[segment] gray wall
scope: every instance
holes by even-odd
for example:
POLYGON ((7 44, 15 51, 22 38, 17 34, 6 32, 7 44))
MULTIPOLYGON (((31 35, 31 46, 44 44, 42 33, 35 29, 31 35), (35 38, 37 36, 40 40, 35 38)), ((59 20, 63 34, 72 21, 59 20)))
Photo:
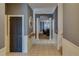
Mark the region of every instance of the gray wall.
POLYGON ((5 36, 4 31, 4 25, 5 13, 5 4, 1 4, 0 2, 0 49, 4 47, 4 42, 5 42, 4 38, 5 40, 4 34, 5 36))
POLYGON ((9 15, 24 15, 24 23, 25 21, 24 26, 24 31, 25 29, 24 34, 27 35, 28 33, 28 22, 30 14, 29 15, 30 11, 29 12, 30 8, 29 8, 28 4, 24 3, 9 3, 7 4, 6 5, 6 14, 9 15))
POLYGON ((58 7, 56 7, 56 8, 53 15, 55 19, 54 26, 55 33, 58 34, 58 7))
MULTIPOLYGON (((32 18, 32 23, 33 21, 33 11, 29 5, 28 6, 28 20, 31 15, 32 18)), ((33 33, 33 28, 29 28, 29 24, 28 25, 28 33, 29 35, 32 31, 33 33)), ((29 23, 29 21, 27 22, 29 23)))
POLYGON ((63 8, 64 16, 64 27, 63 25, 64 29, 64 38, 65 38, 78 46, 79 46, 79 4, 75 3, 77 4, 71 3, 69 4, 64 4, 63 8))

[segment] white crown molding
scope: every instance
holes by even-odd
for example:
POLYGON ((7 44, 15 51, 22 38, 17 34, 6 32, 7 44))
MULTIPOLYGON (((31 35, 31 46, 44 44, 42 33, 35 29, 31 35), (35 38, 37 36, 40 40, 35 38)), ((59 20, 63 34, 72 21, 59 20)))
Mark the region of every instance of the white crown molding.
POLYGON ((36 8, 32 10, 36 13, 34 14, 52 14, 54 11, 56 7, 52 8, 54 9, 50 8, 36 8))

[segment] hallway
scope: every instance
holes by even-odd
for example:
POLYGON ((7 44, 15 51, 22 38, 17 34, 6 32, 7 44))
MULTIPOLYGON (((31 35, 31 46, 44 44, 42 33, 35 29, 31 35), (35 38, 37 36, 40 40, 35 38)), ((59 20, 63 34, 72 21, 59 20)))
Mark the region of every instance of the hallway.
POLYGON ((50 37, 44 34, 39 34, 39 39, 42 40, 48 40, 49 38, 50 37))
POLYGON ((54 46, 50 44, 46 45, 40 45, 42 44, 38 45, 33 45, 31 49, 28 53, 29 56, 60 56, 59 50, 58 52, 55 47, 56 46, 54 46))
MULTIPOLYGON (((26 12, 30 12, 27 17, 28 17, 28 21, 29 19, 28 24, 28 30, 29 28, 28 33, 28 35, 24 35, 25 34, 25 30, 26 26, 23 26, 27 24, 27 23, 21 23, 23 24, 22 29, 23 32, 21 33, 23 34, 21 41, 22 39, 21 43, 23 40, 23 44, 20 44, 24 47, 21 48, 22 52, 14 51, 13 51, 9 53, 6 54, 9 56, 60 56, 61 55, 59 51, 57 50, 56 45, 55 45, 51 43, 55 43, 56 42, 52 39, 55 38, 53 36, 56 32, 57 31, 58 33, 57 29, 58 30, 59 29, 54 27, 58 27, 54 25, 58 25, 54 23, 58 21, 54 21, 52 20, 57 20, 57 15, 56 17, 57 12, 56 14, 57 11, 51 11, 53 10, 51 9, 49 10, 48 8, 50 7, 46 7, 46 9, 43 9, 41 8, 42 6, 40 3, 40 9, 42 9, 42 10, 39 10, 36 6, 34 9, 33 6, 31 4, 27 5, 31 7, 28 7, 28 10, 31 10, 26 12), (43 26, 42 30, 41 27, 37 25, 40 25, 39 20, 44 23, 43 26), (36 11, 35 12, 35 13, 32 12, 36 11), (40 11, 40 13, 39 15, 39 11, 40 11), (41 28, 41 32, 40 30, 41 28), (55 32, 54 30, 55 30, 56 30, 55 32), (35 9, 36 8, 38 9, 35 9), (45 13, 42 13, 43 12, 45 13), (41 21, 42 20, 44 21, 41 21), (39 44, 40 43, 42 44, 39 44)), ((10 7, 13 6, 11 7, 15 6, 14 7, 16 6, 20 8, 20 4, 16 5, 18 4, 7 4, 6 3, 8 11, 10 10, 8 8, 11 8, 11 13, 13 8, 10 7)), ((57 4, 46 4, 46 5, 50 6, 54 9, 55 8, 57 10, 59 10, 57 8, 57 4), (52 6, 53 5, 53 8, 52 6)), ((19 50, 20 48, 15 47, 19 50)), ((9 16, 11 16, 7 14, 9 13, 5 13, 9 16)), ((27 15, 23 15, 21 16, 25 16, 27 15)), ((20 45, 19 43, 18 47, 20 45)), ((10 15, 13 16, 15 15, 10 15)), ((18 14, 17 17, 19 16, 18 14)), ((24 21, 26 18, 23 20, 24 21)), ((13 45, 12 48, 13 50, 13 45)), ((35 5, 34 3, 33 5, 35 5)), ((37 3, 36 5, 38 5, 37 3)), ((44 5, 43 7, 45 7, 44 5)), ((26 9, 25 7, 24 9, 26 9)))

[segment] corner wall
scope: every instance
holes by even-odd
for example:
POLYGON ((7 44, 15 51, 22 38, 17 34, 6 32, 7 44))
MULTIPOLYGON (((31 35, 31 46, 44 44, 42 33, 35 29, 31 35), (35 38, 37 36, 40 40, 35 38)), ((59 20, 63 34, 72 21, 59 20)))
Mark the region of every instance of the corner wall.
POLYGON ((4 23, 5 17, 5 4, 1 3, 0 4, 0 55, 5 55, 4 51, 5 53, 5 27, 4 23))

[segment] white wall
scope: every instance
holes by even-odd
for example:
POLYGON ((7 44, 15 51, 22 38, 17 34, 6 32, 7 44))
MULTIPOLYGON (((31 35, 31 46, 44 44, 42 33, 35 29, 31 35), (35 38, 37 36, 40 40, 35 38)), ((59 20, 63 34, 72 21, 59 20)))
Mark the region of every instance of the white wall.
POLYGON ((57 46, 58 51, 61 47, 61 43, 63 43, 61 41, 63 40, 61 40, 63 36, 63 5, 64 4, 60 3, 58 5, 58 33, 57 46))

